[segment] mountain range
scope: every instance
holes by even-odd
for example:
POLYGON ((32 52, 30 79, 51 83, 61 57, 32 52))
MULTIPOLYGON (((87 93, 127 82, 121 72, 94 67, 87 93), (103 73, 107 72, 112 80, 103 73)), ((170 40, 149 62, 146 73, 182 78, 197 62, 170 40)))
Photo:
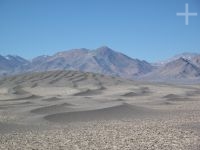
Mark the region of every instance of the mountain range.
POLYGON ((84 49, 74 49, 57 53, 51 56, 47 56, 45 55, 36 57, 29 61, 19 56, 15 56, 11 55, 3 56, 0 55, 0 76, 5 76, 24 73, 27 72, 41 72, 53 70, 76 70, 84 72, 91 72, 120 77, 130 79, 151 80, 164 81, 171 80, 193 80, 200 79, 200 54, 192 53, 185 53, 177 55, 167 60, 153 64, 146 61, 132 58, 125 55, 119 52, 114 51, 108 47, 104 46, 94 50, 84 49))

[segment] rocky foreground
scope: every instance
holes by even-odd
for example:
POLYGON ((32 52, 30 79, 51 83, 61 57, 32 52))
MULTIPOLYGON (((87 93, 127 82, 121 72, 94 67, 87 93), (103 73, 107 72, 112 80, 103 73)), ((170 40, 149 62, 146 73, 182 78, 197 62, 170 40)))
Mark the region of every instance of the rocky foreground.
POLYGON ((166 122, 142 121, 109 121, 105 122, 95 122, 83 123, 81 126, 77 125, 71 125, 63 127, 59 127, 52 129, 40 131, 28 131, 21 133, 16 133, 1 135, 0 138, 0 149, 4 150, 8 149, 33 150, 109 150, 107 149, 114 150, 147 150, 145 149, 153 150, 185 150, 183 149, 191 150, 198 150, 200 147, 200 138, 194 131, 190 130, 185 131, 177 128, 173 125, 166 122))

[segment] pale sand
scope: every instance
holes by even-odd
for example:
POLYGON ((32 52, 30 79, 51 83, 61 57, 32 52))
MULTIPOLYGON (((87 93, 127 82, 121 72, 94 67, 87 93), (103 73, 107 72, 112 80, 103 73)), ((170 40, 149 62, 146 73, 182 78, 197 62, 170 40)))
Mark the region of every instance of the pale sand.
POLYGON ((70 150, 81 149, 86 150, 95 149, 99 150, 116 149, 147 150, 145 149, 158 150, 164 149, 169 150, 183 150, 187 149, 196 150, 200 149, 200 85, 175 85, 152 83, 145 83, 120 79, 96 74, 71 71, 66 72, 62 71, 53 71, 55 72, 38 73, 30 74, 7 78, 0 81, 0 149, 4 150, 9 149, 13 150, 18 149, 22 150, 37 149, 48 149, 55 150, 59 149, 70 150))

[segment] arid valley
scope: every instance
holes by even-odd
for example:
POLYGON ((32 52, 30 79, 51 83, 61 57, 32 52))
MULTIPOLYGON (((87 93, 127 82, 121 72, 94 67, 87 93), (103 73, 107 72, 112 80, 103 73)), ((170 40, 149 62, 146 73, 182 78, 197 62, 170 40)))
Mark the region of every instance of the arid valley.
POLYGON ((171 84, 134 81, 91 73, 84 73, 76 71, 51 71, 43 73, 29 73, 3 78, 0 82, 0 149, 5 150, 11 150, 15 149, 26 150, 44 150, 48 149, 55 150, 90 150, 99 149, 97 150, 118 149, 137 150, 141 149, 162 150, 180 150, 187 149, 196 150, 200 149, 200 85, 195 85, 171 84))

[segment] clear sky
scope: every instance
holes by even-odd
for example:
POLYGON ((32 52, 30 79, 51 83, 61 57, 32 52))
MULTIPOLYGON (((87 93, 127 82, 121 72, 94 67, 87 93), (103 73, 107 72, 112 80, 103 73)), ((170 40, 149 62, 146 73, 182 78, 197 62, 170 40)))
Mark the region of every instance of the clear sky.
POLYGON ((12 54, 16 54, 26 58, 30 59, 36 56, 46 54, 51 55, 57 52, 74 48, 85 48, 94 49, 105 45, 113 49, 123 53, 131 57, 142 59, 153 62, 165 59, 179 53, 186 52, 200 52, 200 0, 0 0, 0 55, 12 54), (189 3, 189 11, 198 13, 198 17, 190 17, 188 26, 185 25, 185 17, 176 17, 176 12, 185 12, 185 3, 189 3))

